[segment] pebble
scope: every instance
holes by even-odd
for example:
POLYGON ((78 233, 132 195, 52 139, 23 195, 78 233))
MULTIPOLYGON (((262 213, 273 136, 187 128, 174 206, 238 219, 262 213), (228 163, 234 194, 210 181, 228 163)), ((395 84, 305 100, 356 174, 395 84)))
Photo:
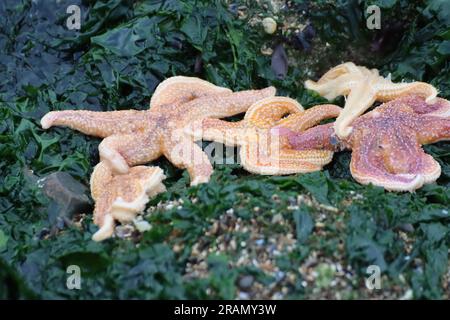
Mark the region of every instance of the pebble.
POLYGON ((275 33, 276 29, 277 29, 277 25, 276 21, 272 18, 271 17, 267 17, 262 20, 262 23, 264 30, 267 34, 271 34, 275 33))
POLYGON ((283 220, 283 216, 280 213, 276 214, 274 217, 273 215, 272 222, 273 224, 281 222, 283 220))
POLYGON ((115 233, 117 237, 122 239, 131 237, 131 236, 135 229, 130 225, 120 225, 115 228, 115 233))
POLYGON ((238 284, 240 289, 246 290, 250 288, 254 282, 254 277, 251 275, 248 275, 244 276, 240 279, 238 284))
POLYGON ((275 277, 276 281, 280 281, 284 279, 285 277, 285 273, 282 271, 278 271, 277 273, 276 271, 275 277))
POLYGON ((406 232, 406 233, 410 233, 414 232, 415 229, 413 225, 409 223, 403 223, 405 224, 401 224, 399 227, 400 230, 406 232))
POLYGON ((257 239, 255 242, 256 245, 259 246, 263 246, 265 244, 265 240, 263 239, 257 239))
POLYGON ((133 222, 134 225, 138 231, 142 233, 143 232, 151 230, 152 227, 148 221, 140 219, 134 219, 133 222))
POLYGON ((239 299, 242 300, 249 300, 250 297, 248 293, 244 292, 239 292, 239 299))

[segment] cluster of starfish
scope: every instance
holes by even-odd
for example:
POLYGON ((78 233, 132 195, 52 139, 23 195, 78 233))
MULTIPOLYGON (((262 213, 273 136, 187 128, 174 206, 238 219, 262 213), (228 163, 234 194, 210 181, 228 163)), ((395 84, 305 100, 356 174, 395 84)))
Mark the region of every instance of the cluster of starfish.
POLYGON ((369 70, 348 62, 330 70, 318 82, 306 81, 306 87, 317 91, 326 98, 333 99, 339 95, 347 95, 345 107, 328 104, 316 106, 306 110, 294 99, 275 96, 275 87, 235 92, 200 79, 178 76, 167 79, 158 86, 150 102, 150 109, 143 111, 131 110, 107 112, 98 112, 79 110, 51 111, 41 119, 42 128, 61 125, 104 139, 99 146, 100 162, 94 169, 91 179, 91 192, 95 202, 94 221, 100 228, 92 238, 99 241, 110 237, 114 232, 115 221, 126 222, 133 220, 138 212, 142 211, 151 197, 166 190, 162 182, 165 177, 160 167, 141 166, 163 155, 177 167, 187 169, 193 185, 208 182, 213 169, 208 157, 194 141, 201 139, 215 141, 230 146, 240 146, 241 165, 249 172, 272 175, 303 173, 319 170, 331 161, 335 151, 345 148, 352 150, 351 173, 356 180, 363 184, 372 183, 390 190, 415 190, 425 183, 435 181, 440 174, 440 166, 433 158, 423 152, 420 145, 450 138, 450 102, 437 97, 436 88, 421 82, 395 84, 380 76, 377 70, 369 70), (245 112, 244 120, 230 123, 220 119, 245 112), (389 102, 361 116, 376 101, 389 102), (338 117, 334 123, 320 124, 323 120, 338 117))
MULTIPOLYGON (((133 110, 106 112, 98 112, 79 110, 51 111, 41 119, 41 124, 44 129, 54 126, 66 126, 86 134, 105 139, 99 144, 100 163, 95 167, 91 179, 91 192, 96 204, 94 214, 94 221, 100 228, 92 239, 100 241, 113 235, 115 221, 127 222, 133 219, 138 212, 143 210, 150 197, 165 190, 162 181, 164 177, 161 169, 157 167, 136 166, 151 161, 163 155, 177 167, 187 169, 191 179, 191 185, 208 182, 213 169, 207 156, 184 129, 192 123, 208 119, 228 117, 245 112, 256 102, 275 95, 275 88, 271 87, 260 90, 252 90, 233 92, 229 89, 216 86, 206 81, 196 78, 177 76, 163 81, 157 88, 150 102, 150 110, 142 111, 133 110)), ((299 154, 305 154, 305 151, 293 151, 299 154)), ((292 160, 294 165, 302 161, 292 160)), ((251 157, 250 162, 254 162, 251 157)))

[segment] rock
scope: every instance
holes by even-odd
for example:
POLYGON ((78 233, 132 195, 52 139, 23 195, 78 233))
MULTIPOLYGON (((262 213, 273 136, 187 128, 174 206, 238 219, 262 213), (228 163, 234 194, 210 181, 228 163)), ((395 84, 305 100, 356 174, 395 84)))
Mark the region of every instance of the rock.
POLYGON ((284 48, 282 44, 280 44, 276 46, 272 55, 271 62, 271 68, 274 73, 278 79, 284 79, 287 73, 288 69, 288 60, 287 55, 284 48))
POLYGON ((250 298, 249 294, 245 292, 239 292, 239 300, 249 300, 250 298))
POLYGON ((275 274, 276 281, 280 281, 284 279, 285 277, 285 273, 282 271, 277 271, 275 274))
POLYGON ((87 194, 89 190, 87 187, 76 180, 69 174, 65 172, 55 172, 42 179, 37 182, 42 188, 43 192, 51 201, 48 207, 48 214, 50 223, 55 227, 62 228, 71 219, 74 214, 84 212, 91 209, 91 202, 87 194))
POLYGON ((271 17, 267 17, 262 20, 262 23, 264 30, 267 34, 271 34, 275 33, 276 29, 277 29, 277 25, 276 21, 272 18, 271 17))
POLYGON ((263 239, 257 239, 255 242, 256 245, 259 246, 263 246, 265 244, 265 240, 263 239))
POLYGON ((283 218, 282 214, 278 213, 277 214, 273 216, 272 220, 272 224, 276 224, 281 222, 283 219, 283 218))
POLYGON ((251 275, 247 275, 240 278, 238 285, 240 289, 244 290, 248 290, 252 285, 254 281, 254 277, 251 275))
POLYGON ((405 224, 401 224, 398 228, 400 228, 398 229, 406 233, 410 233, 414 232, 415 229, 413 225, 409 223, 403 223, 405 224))
POLYGON ((308 25, 302 30, 304 31, 299 32, 294 35, 293 43, 295 48, 303 50, 307 52, 311 51, 311 42, 313 38, 314 38, 316 33, 313 26, 312 25, 308 25))
POLYGON ((122 239, 126 238, 130 238, 135 230, 133 226, 126 224, 128 225, 120 225, 115 228, 115 233, 117 237, 122 239))
POLYGON ((133 222, 134 225, 138 231, 142 233, 143 232, 151 230, 152 227, 148 221, 144 220, 142 220, 134 219, 133 222))

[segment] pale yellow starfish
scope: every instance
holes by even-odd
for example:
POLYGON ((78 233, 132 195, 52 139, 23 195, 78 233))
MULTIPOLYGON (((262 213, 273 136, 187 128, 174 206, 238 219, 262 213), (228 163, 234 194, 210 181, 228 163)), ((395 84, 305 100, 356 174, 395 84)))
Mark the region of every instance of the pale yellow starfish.
POLYGON ((336 134, 339 138, 343 139, 351 133, 351 126, 352 121, 362 114, 377 101, 386 102, 396 98, 412 94, 418 95, 425 98, 428 104, 437 96, 437 90, 431 85, 423 82, 401 83, 393 83, 390 79, 380 76, 378 70, 357 66, 354 63, 348 62, 333 68, 326 73, 316 82, 309 80, 305 81, 305 87, 315 91, 326 98, 330 100, 334 99, 338 96, 343 95, 347 96, 345 106, 339 117, 335 120, 334 129, 336 134))
POLYGON ((183 128, 193 121, 208 118, 218 118, 230 116, 245 112, 253 103, 261 99, 275 95, 275 88, 271 87, 260 90, 250 90, 233 93, 229 89, 216 86, 206 81, 196 78, 177 76, 163 81, 157 88, 151 100, 150 110, 142 111, 131 110, 106 112, 98 112, 77 110, 53 111, 42 117, 41 124, 44 129, 57 125, 67 126, 89 135, 105 138, 99 146, 100 159, 109 165, 115 173, 123 174, 129 172, 129 166, 147 163, 163 155, 173 164, 177 167, 187 169, 191 178, 191 185, 207 182, 212 172, 212 167, 206 154, 184 133, 183 128))
POLYGON ((326 150, 307 150, 297 151, 288 147, 287 140, 280 139, 271 129, 278 126, 290 128, 294 131, 301 132, 327 118, 336 117, 340 111, 339 107, 332 105, 319 106, 304 111, 302 106, 295 100, 284 97, 269 97, 256 102, 250 107, 242 121, 236 122, 227 122, 222 120, 206 118, 200 121, 194 122, 185 130, 196 139, 210 140, 223 143, 229 146, 240 146, 240 157, 242 166, 249 172, 268 175, 278 175, 298 173, 303 173, 320 170, 323 166, 332 160, 333 152, 326 150))
POLYGON ((138 213, 144 210, 147 203, 151 197, 166 190, 162 182, 165 177, 162 170, 158 167, 136 166, 129 169, 128 173, 122 174, 114 175, 111 168, 103 162, 99 162, 94 169, 91 178, 91 193, 95 202, 94 221, 101 228, 93 235, 92 239, 96 241, 101 241, 112 236, 116 220, 123 223, 132 221, 138 213))

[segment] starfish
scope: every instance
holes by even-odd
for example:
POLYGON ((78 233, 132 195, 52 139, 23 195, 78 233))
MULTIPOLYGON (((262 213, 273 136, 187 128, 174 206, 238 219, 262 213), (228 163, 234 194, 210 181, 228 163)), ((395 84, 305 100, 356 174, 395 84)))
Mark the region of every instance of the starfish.
POLYGON ((346 62, 331 69, 327 72, 316 82, 309 80, 305 81, 305 88, 316 91, 330 101, 341 95, 346 95, 346 101, 345 106, 340 116, 335 120, 334 129, 337 136, 342 139, 348 136, 351 132, 350 123, 367 110, 375 101, 386 102, 404 96, 412 94, 420 95, 425 98, 427 103, 433 100, 437 95, 437 90, 431 85, 423 82, 401 83, 393 83, 389 77, 385 78, 379 75, 379 71, 375 69, 370 70, 364 67, 358 66, 350 62, 346 62))
POLYGON ((436 98, 430 102, 417 95, 411 95, 396 99, 381 105, 370 112, 358 118, 352 123, 353 129, 352 133, 343 140, 337 141, 333 133, 333 128, 329 125, 320 125, 302 133, 287 133, 286 135, 292 148, 299 150, 315 148, 330 150, 336 150, 340 145, 352 151, 350 170, 353 177, 362 184, 373 184, 392 191, 412 191, 420 188, 423 184, 432 183, 440 176, 441 170, 439 163, 423 151, 422 145, 450 139, 450 102, 441 98, 436 98))
POLYGON ((130 168, 128 173, 124 174, 114 175, 111 168, 103 162, 99 162, 94 169, 91 178, 91 193, 95 202, 94 217, 94 223, 101 227, 91 238, 95 241, 101 241, 112 236, 116 220, 123 223, 132 221, 137 214, 145 209, 145 206, 151 197, 166 190, 162 182, 165 177, 162 171, 159 167, 136 166, 130 168))
POLYGON ((304 111, 302 106, 295 100, 284 97, 270 97, 255 102, 246 113, 244 119, 238 122, 229 122, 217 119, 206 118, 200 121, 194 122, 185 130, 197 140, 202 139, 223 143, 228 146, 240 146, 240 157, 242 166, 249 172, 267 175, 278 175, 309 172, 319 170, 332 159, 333 152, 325 150, 307 150, 297 151, 290 148, 286 139, 280 139, 270 131, 274 126, 284 126, 299 131, 303 131, 327 118, 336 117, 342 109, 333 105, 318 106, 304 111))
POLYGON ((163 81, 157 88, 150 102, 150 110, 141 111, 129 110, 106 112, 97 112, 81 110, 51 111, 41 119, 41 124, 44 129, 57 125, 67 126, 86 134, 104 138, 99 147, 100 160, 112 168, 114 174, 124 174, 129 172, 131 166, 147 163, 163 155, 178 168, 186 168, 191 178, 191 185, 207 182, 212 172, 212 167, 208 160, 207 155, 189 137, 184 134, 183 128, 193 121, 207 118, 218 118, 230 116, 245 112, 253 103, 263 98, 275 95, 275 88, 271 87, 260 90, 250 90, 233 93, 230 89, 216 86, 206 81, 197 78, 178 76, 163 81))

